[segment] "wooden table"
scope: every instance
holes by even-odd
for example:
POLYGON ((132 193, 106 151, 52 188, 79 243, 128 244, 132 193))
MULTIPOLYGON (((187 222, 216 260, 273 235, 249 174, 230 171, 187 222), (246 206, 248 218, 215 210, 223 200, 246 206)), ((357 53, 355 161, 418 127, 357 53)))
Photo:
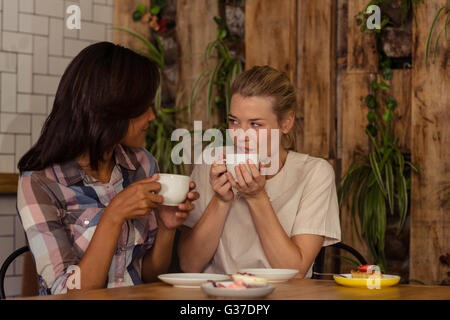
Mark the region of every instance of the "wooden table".
MULTIPOLYGON (((440 286, 406 285, 400 285, 381 289, 351 288, 338 285, 333 280, 297 279, 293 279, 287 282, 274 284, 276 288, 274 292, 263 299, 268 300, 419 300, 450 300, 450 287, 440 286)), ((201 289, 196 289, 176 288, 162 282, 155 282, 155 283, 119 288, 93 290, 84 292, 72 292, 68 294, 26 298, 21 299, 31 299, 54 300, 56 299, 73 300, 83 299, 88 300, 115 300, 119 299, 154 300, 223 300, 227 298, 208 297, 201 289)))

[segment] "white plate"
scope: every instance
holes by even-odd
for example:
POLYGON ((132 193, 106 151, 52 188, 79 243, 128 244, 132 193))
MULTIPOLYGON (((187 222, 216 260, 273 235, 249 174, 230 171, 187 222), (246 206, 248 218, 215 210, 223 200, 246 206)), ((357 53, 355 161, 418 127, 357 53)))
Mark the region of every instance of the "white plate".
POLYGON ((280 269, 260 268, 250 268, 246 269, 242 269, 238 271, 241 273, 249 273, 253 274, 258 277, 262 277, 267 279, 270 283, 284 282, 289 280, 296 276, 297 275, 299 271, 294 269, 280 269))
POLYGON ((158 276, 159 279, 164 282, 172 285, 176 287, 185 288, 200 288, 200 284, 207 282, 208 280, 219 281, 228 280, 230 276, 218 274, 196 273, 172 273, 170 274, 163 274, 158 276))
MULTIPOLYGON (((202 290, 209 296, 221 297, 242 298, 258 298, 266 296, 274 291, 275 287, 273 285, 269 284, 263 287, 258 288, 236 289, 220 288, 214 287, 212 283, 205 283, 201 285, 202 290)), ((226 286, 234 282, 232 281, 228 281, 226 282, 216 282, 216 285, 220 283, 225 286, 226 286)))

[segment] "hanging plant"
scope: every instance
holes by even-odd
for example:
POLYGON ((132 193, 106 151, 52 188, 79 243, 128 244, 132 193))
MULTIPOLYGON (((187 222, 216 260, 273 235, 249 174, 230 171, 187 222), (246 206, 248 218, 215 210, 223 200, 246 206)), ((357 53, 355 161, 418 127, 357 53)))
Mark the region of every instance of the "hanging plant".
MULTIPOLYGON (((397 107, 397 102, 395 98, 387 95, 390 89, 389 82, 392 78, 391 60, 383 51, 381 47, 381 30, 374 29, 377 35, 377 49, 379 58, 378 73, 375 80, 370 83, 370 93, 365 98, 364 102, 367 109, 367 124, 365 130, 370 142, 369 152, 359 152, 340 181, 338 194, 340 206, 345 204, 351 212, 351 220, 359 239, 366 242, 376 264, 380 266, 383 272, 386 271, 385 242, 387 215, 398 216, 397 236, 399 235, 404 225, 408 213, 411 169, 419 173, 419 168, 409 160, 409 156, 401 153, 398 143, 398 139, 393 133, 394 112, 397 107), (358 231, 358 221, 361 232, 358 231)), ((365 26, 364 20, 365 16, 360 14, 356 18, 362 32, 370 32, 365 26)), ((383 17, 381 27, 388 25, 389 17, 383 17)), ((420 1, 405 1, 401 3, 408 3, 412 6, 420 1)), ((368 5, 387 1, 378 1, 371 1, 368 5)))

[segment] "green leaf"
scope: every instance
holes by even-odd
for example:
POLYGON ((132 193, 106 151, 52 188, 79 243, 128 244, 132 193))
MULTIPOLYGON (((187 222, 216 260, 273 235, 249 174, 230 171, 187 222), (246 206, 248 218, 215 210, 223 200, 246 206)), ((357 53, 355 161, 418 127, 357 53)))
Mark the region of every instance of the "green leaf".
POLYGON ((371 88, 375 91, 379 90, 378 89, 378 85, 377 81, 372 81, 370 85, 371 85, 371 88))
POLYGON ((368 124, 366 127, 366 134, 370 135, 368 136, 375 137, 377 135, 377 131, 376 127, 371 124, 368 124))
POLYGON ((217 25, 221 25, 223 20, 221 16, 214 16, 213 19, 216 23, 217 25))
POLYGON ((128 33, 135 37, 139 40, 148 48, 150 55, 155 62, 159 65, 160 69, 163 69, 164 66, 161 52, 159 52, 153 44, 152 44, 146 39, 141 35, 129 29, 119 27, 115 27, 112 29, 123 31, 128 33))
POLYGON ((370 152, 369 157, 370 163, 377 182, 383 194, 386 195, 386 190, 383 183, 381 176, 380 170, 378 165, 375 152, 370 152))
POLYGON ((230 110, 231 96, 230 92, 231 88, 230 89, 231 83, 230 84, 231 78, 231 74, 229 74, 227 78, 227 80, 225 85, 225 89, 226 107, 226 114, 229 114, 230 110))
POLYGON ((391 59, 386 57, 385 55, 381 60, 380 65, 380 67, 382 70, 387 68, 391 68, 391 63, 392 63, 391 59))
POLYGON ((157 90, 156 93, 154 101, 155 109, 156 109, 158 113, 161 108, 161 85, 160 85, 157 90))
POLYGON ((405 178, 401 173, 397 171, 398 194, 399 196, 399 208, 400 220, 397 234, 398 232, 398 235, 403 227, 405 219, 406 221, 406 216, 408 208, 408 199, 406 183, 405 178))
POLYGON ((374 128, 369 130, 371 130, 374 131, 375 135, 375 137, 372 133, 372 132, 367 129, 367 126, 366 129, 366 134, 368 135, 371 142, 374 147, 377 154, 381 154, 380 153, 379 147, 376 140, 375 139, 377 133, 377 129, 372 125, 370 125, 374 128))
POLYGON ((377 105, 375 97, 373 95, 369 94, 370 95, 367 95, 365 99, 365 103, 368 108, 372 109, 376 108, 377 105))
POLYGON ((388 123, 393 120, 393 114, 392 110, 388 109, 387 109, 383 112, 383 116, 382 117, 385 122, 388 123))
POLYGON ((160 53, 160 57, 162 68, 160 69, 164 69, 165 64, 164 61, 164 50, 160 37, 159 38, 158 34, 154 33, 153 36, 156 41, 159 53, 160 53))
POLYGON ((156 5, 152 7, 150 11, 151 14, 154 15, 158 15, 160 11, 161 8, 157 5, 156 5))
MULTIPOLYGON (((372 110, 368 112, 367 115, 367 119, 369 122, 370 123, 374 122, 376 117, 376 115, 374 111, 372 110)), ((375 134, 372 135, 375 136, 376 136, 376 132, 375 134)), ((376 128, 375 129, 376 131, 376 128)))
POLYGON ((219 28, 217 31, 217 38, 221 40, 223 40, 227 35, 227 30, 222 28, 219 28))
POLYGON ((212 73, 211 74, 208 85, 207 98, 207 119, 209 122, 209 117, 212 109, 212 105, 213 87, 214 83, 216 80, 217 74, 221 67, 224 61, 224 59, 220 59, 217 64, 212 73))
POLYGON ((411 162, 409 161, 404 162, 407 164, 418 173, 420 173, 420 168, 411 162))
MULTIPOLYGON (((391 80, 393 76, 393 72, 391 68, 383 68, 381 72, 382 76, 385 80, 391 80)), ((382 89, 384 89, 383 87, 382 89)))
POLYGON ((397 106, 397 102, 395 98, 391 97, 387 97, 385 101, 386 102, 386 106, 391 110, 395 110, 397 106))
POLYGON ((386 82, 382 81, 380 83, 380 88, 383 90, 389 90, 390 87, 386 82))
POLYGON ((390 162, 387 162, 385 166, 385 172, 386 188, 387 196, 390 212, 393 216, 394 212, 394 178, 393 173, 392 166, 390 162))
POLYGON ((196 95, 196 91, 198 86, 200 82, 207 73, 210 70, 206 69, 208 70, 204 70, 199 76, 194 83, 191 93, 188 106, 190 117, 192 116, 192 108, 194 100, 196 95))
POLYGON ((429 32, 426 43, 426 66, 429 67, 429 61, 430 45, 433 32, 434 29, 439 16, 444 9, 446 9, 446 6, 442 6, 437 12, 435 16, 429 32))
POLYGON ((146 10, 146 6, 143 4, 138 4, 136 8, 136 11, 141 12, 139 13, 145 14, 146 10))
POLYGON ((138 11, 134 11, 132 15, 133 22, 134 20, 135 22, 141 20, 143 15, 142 13, 138 11))

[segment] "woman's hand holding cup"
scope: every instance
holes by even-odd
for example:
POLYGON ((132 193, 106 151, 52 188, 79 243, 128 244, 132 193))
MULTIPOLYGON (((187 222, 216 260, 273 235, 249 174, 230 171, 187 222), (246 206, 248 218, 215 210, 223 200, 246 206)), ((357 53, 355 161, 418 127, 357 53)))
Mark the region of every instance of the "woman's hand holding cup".
MULTIPOLYGON (((234 194, 232 190, 232 186, 228 179, 227 174, 227 166, 221 161, 216 161, 211 165, 210 174, 210 183, 215 193, 216 197, 220 200, 224 202, 231 202, 234 198, 234 194)), ((224 159, 224 156, 222 154, 221 159, 224 159)))
POLYGON ((140 180, 131 184, 114 197, 105 210, 104 215, 110 217, 116 223, 122 225, 126 220, 135 218, 146 215, 153 209, 159 206, 163 201, 163 197, 157 193, 161 190, 161 184, 156 180, 160 177, 156 174, 151 177, 140 180))
POLYGON ((196 200, 200 197, 199 192, 193 191, 196 187, 195 182, 189 181, 189 190, 184 201, 176 206, 170 205, 172 206, 162 204, 158 207, 157 212, 158 226, 162 227, 168 230, 172 230, 182 225, 189 215, 189 212, 193 210, 195 206, 192 202, 196 200))

